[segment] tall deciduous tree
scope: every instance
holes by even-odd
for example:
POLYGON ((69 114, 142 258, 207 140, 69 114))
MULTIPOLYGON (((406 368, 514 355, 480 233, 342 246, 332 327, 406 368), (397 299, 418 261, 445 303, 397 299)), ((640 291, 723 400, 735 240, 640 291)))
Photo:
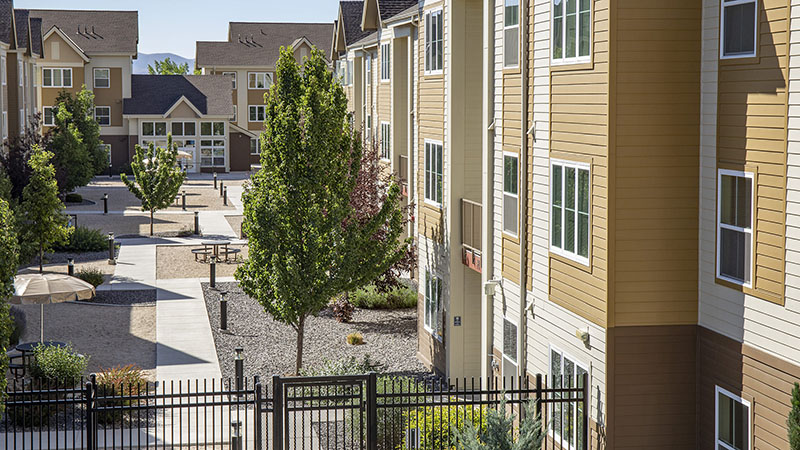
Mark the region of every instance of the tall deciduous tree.
POLYGON ((152 142, 146 148, 136 144, 134 157, 130 167, 135 180, 130 180, 125 173, 121 175, 121 179, 128 188, 142 203, 142 210, 150 212, 150 236, 154 234, 153 218, 155 211, 168 207, 173 201, 185 179, 186 175, 177 165, 177 149, 174 147, 171 134, 167 138, 167 148, 156 147, 152 142))
POLYGON ((71 113, 76 128, 80 135, 83 144, 89 156, 89 161, 92 167, 93 175, 102 174, 108 167, 108 157, 107 150, 101 146, 102 142, 100 135, 100 127, 94 116, 94 93, 84 86, 75 96, 66 91, 61 91, 56 99, 56 103, 61 108, 65 108, 71 113))
MULTIPOLYGON (((0 354, 0 371, 6 373, 8 366, 8 357, 6 353, 10 344, 10 339, 12 328, 12 323, 9 313, 8 298, 14 293, 14 278, 17 271, 18 256, 19 250, 17 237, 14 232, 15 226, 15 220, 8 203, 0 198, 0 255, 3 255, 0 259, 0 346, 2 350, 0 354)), ((4 401, 7 381, 6 377, 0 377, 0 414, 4 411, 5 403, 4 401)))
POLYGON ((35 146, 28 162, 31 169, 30 181, 23 191, 20 214, 26 241, 36 243, 39 256, 39 272, 43 272, 43 260, 44 252, 50 250, 53 244, 63 242, 69 235, 68 220, 64 212, 65 207, 60 199, 57 184, 55 178, 55 170, 51 162, 54 154, 37 146, 35 146))
POLYGON ((333 78, 320 51, 315 49, 300 68, 290 48, 282 48, 277 67, 277 80, 267 96, 267 109, 261 156, 262 169, 253 176, 244 194, 244 228, 249 240, 249 259, 236 271, 236 277, 244 291, 259 302, 273 318, 294 328, 297 333, 296 372, 302 368, 304 330, 307 318, 323 309, 333 296, 370 283, 402 257, 409 244, 400 239, 403 227, 403 212, 398 203, 400 191, 396 184, 392 184, 381 207, 368 217, 358 217, 350 200, 361 168, 362 150, 359 136, 352 131, 347 118, 346 97, 339 83, 333 78))

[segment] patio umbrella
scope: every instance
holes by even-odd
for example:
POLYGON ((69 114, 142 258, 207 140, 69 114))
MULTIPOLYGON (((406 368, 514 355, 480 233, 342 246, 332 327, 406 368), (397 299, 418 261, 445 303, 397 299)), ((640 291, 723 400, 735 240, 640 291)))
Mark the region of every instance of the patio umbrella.
POLYGON ((177 153, 177 159, 192 159, 193 155, 187 152, 182 150, 178 150, 177 153))
POLYGON ((44 342, 44 305, 46 304, 89 299, 93 297, 95 292, 93 285, 75 277, 63 274, 24 274, 14 277, 15 292, 10 301, 13 304, 39 304, 41 317, 40 324, 40 340, 44 342))

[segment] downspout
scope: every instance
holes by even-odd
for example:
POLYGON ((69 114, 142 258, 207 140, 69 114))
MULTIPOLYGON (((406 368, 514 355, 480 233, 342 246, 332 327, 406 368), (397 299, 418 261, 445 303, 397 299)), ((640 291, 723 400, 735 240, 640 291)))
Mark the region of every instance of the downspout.
MULTIPOLYGON (((407 178, 406 182, 408 186, 408 203, 416 202, 416 175, 414 171, 414 164, 416 156, 416 148, 414 140, 414 132, 416 127, 415 118, 414 89, 415 75, 414 40, 414 36, 416 32, 417 21, 414 17, 411 22, 408 39, 407 49, 408 57, 408 77, 407 96, 408 118, 408 145, 407 178)), ((415 237, 415 222, 409 221, 408 228, 409 236, 415 237)))
POLYGON ((482 380, 488 380, 493 374, 492 368, 493 354, 494 297, 495 288, 497 283, 491 280, 493 276, 493 220, 494 146, 494 45, 494 1, 483 1, 484 30, 483 35, 483 66, 485 73, 483 78, 482 137, 483 160, 482 175, 482 234, 481 238, 482 258, 481 278, 484 298, 481 303, 482 325, 482 341, 481 370, 482 380))
POLYGON ((519 357, 519 376, 526 377, 527 357, 526 345, 527 337, 527 263, 526 253, 527 241, 527 193, 528 125, 528 80, 527 23, 528 13, 526 0, 520 0, 520 31, 521 35, 520 42, 521 105, 521 129, 522 135, 519 171, 520 169, 519 198, 519 238, 520 246, 519 250, 520 256, 520 302, 519 357))

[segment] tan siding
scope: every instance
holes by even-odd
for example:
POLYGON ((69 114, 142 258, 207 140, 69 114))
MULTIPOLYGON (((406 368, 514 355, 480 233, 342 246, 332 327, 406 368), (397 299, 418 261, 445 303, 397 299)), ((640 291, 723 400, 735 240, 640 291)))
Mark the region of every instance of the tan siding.
POLYGON ((718 167, 756 172, 754 216, 755 223, 754 276, 754 289, 747 289, 748 293, 783 305, 784 285, 784 221, 785 208, 788 75, 787 26, 790 12, 787 0, 766 0, 758 3, 759 11, 758 54, 756 58, 722 60, 719 65, 718 82, 719 89, 718 98, 717 157, 718 167))
POLYGON ((122 101, 123 97, 122 92, 122 68, 110 68, 110 77, 111 79, 109 88, 94 88, 93 92, 95 96, 95 105, 102 106, 111 106, 111 126, 122 126, 122 101))

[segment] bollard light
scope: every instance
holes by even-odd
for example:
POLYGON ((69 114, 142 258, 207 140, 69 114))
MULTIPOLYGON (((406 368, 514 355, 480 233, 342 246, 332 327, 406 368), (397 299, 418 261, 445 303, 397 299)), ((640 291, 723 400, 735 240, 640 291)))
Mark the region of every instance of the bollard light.
POLYGON ((195 210, 194 215, 194 233, 195 235, 199 235, 200 233, 199 220, 199 212, 195 210))
POLYGON ((215 172, 213 172, 213 175, 214 189, 217 189, 217 173, 215 172))
POLYGON ((224 206, 228 206, 227 188, 227 185, 224 189, 223 198, 223 204, 224 206))
POLYGON ((116 265, 115 258, 115 243, 114 236, 113 232, 108 232, 108 265, 116 265))
POLYGON ((104 214, 108 214, 108 194, 106 193, 105 192, 103 196, 104 210, 104 214))
POLYGON ((220 197, 222 197, 224 192, 224 180, 220 180, 219 183, 219 191, 220 197))
POLYGON ((243 382, 244 378, 243 369, 243 348, 237 347, 235 350, 235 387, 238 392, 236 397, 241 397, 241 392, 243 389, 243 382))
POLYGON ((182 210, 186 211, 186 192, 184 189, 182 192, 182 210))
POLYGON ((231 430, 230 443, 229 448, 232 450, 242 450, 243 446, 243 437, 241 431, 241 421, 237 420, 233 420, 231 423, 231 430))
POLYGON ((74 258, 68 258, 67 262, 68 274, 70 276, 74 276, 75 271, 74 264, 74 258))
POLYGON ((220 295, 221 295, 220 304, 220 329, 223 331, 227 331, 228 327, 227 326, 227 300, 226 296, 227 292, 221 290, 220 295))
POLYGON ((211 255, 210 260, 210 264, 209 262, 210 272, 210 277, 209 284, 211 288, 215 288, 216 286, 216 256, 211 255))

